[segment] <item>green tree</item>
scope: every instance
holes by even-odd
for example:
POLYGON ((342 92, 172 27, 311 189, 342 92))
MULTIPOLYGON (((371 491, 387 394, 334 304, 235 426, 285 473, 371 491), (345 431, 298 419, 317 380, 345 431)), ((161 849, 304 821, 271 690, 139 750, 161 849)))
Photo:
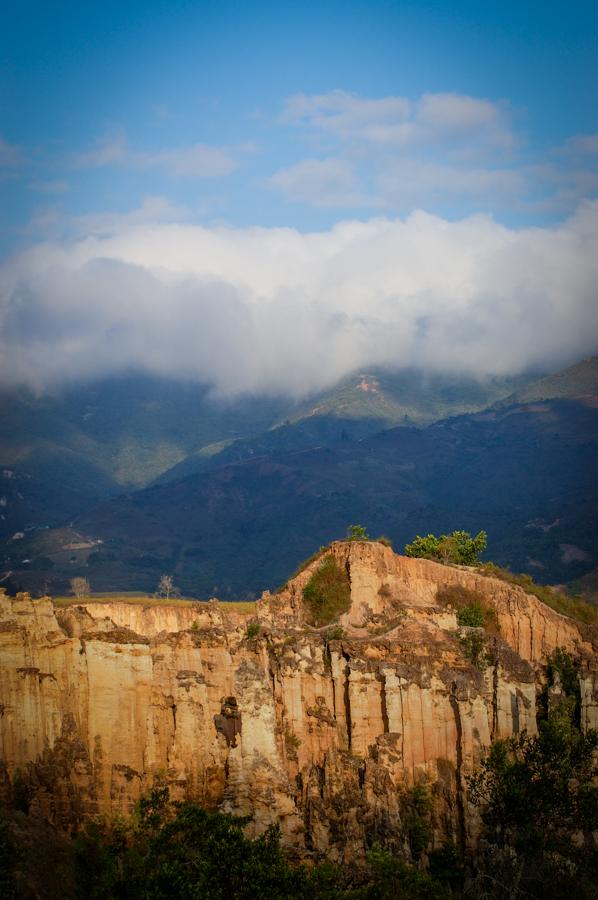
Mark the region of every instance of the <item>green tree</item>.
POLYGON ((167 789, 156 789, 140 801, 132 819, 90 823, 76 842, 78 896, 95 900, 101 898, 130 898, 182 900, 229 900, 233 898, 252 900, 267 897, 277 900, 308 895, 301 892, 306 877, 301 869, 293 869, 286 860, 280 846, 278 829, 272 827, 255 840, 246 839, 243 829, 250 819, 218 813, 211 813, 192 803, 174 804, 169 801, 167 789))
POLYGON ((485 531, 480 531, 474 538, 467 531, 455 531, 450 534, 445 534, 438 536, 430 534, 424 537, 417 535, 413 542, 405 546, 405 555, 412 557, 426 558, 445 563, 453 563, 465 565, 474 565, 478 562, 480 554, 487 548, 487 535, 485 531))
POLYGON ((488 866, 481 860, 480 881, 498 884, 501 890, 488 896, 518 896, 568 898, 573 884, 578 898, 595 898, 598 885, 598 857, 591 833, 598 829, 598 758, 598 731, 581 732, 573 722, 574 698, 566 698, 540 723, 538 736, 525 733, 494 743, 478 774, 468 779, 471 801, 481 807, 486 840, 496 848, 494 865, 488 866))
POLYGON ((347 530, 347 540, 352 541, 368 541, 369 537, 364 527, 358 524, 354 524, 349 526, 347 530))
POLYGON ((448 900, 449 894, 448 890, 428 875, 420 872, 402 860, 375 845, 367 856, 373 882, 368 885, 360 896, 368 900, 448 900))

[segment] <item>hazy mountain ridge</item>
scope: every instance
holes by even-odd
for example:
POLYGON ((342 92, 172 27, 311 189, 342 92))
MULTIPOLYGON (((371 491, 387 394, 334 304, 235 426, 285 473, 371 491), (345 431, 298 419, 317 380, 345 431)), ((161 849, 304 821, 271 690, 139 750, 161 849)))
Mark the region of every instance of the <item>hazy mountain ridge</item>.
MULTIPOLYGON (((161 572, 171 572, 182 589, 191 595, 232 597, 249 595, 266 582, 272 587, 285 580, 298 563, 316 545, 342 535, 348 523, 359 520, 374 534, 387 533, 399 548, 415 534, 459 528, 489 531, 489 557, 516 570, 532 570, 539 581, 570 581, 591 570, 598 556, 597 525, 598 411, 578 402, 558 400, 531 409, 523 405, 448 420, 426 429, 396 428, 365 440, 272 455, 233 464, 126 495, 93 508, 76 520, 77 531, 104 543, 53 574, 63 578, 81 567, 96 589, 154 589, 161 572)), ((31 574, 22 571, 23 583, 28 585, 31 574)))
POLYGON ((503 400, 499 401, 499 405, 508 405, 515 402, 522 403, 538 400, 560 398, 567 398, 571 399, 596 397, 598 393, 598 356, 593 356, 568 367, 528 383, 503 400))
POLYGON ((285 397, 245 396, 229 399, 214 396, 205 384, 131 373, 86 384, 70 385, 40 395, 24 388, 0 391, 0 414, 4 425, 0 440, 0 461, 55 488, 78 492, 91 502, 148 485, 155 480, 174 480, 196 471, 280 449, 300 449, 346 438, 355 439, 370 435, 408 418, 411 423, 426 424, 452 412, 480 410, 492 401, 497 391, 504 396, 512 389, 514 379, 481 383, 468 379, 426 375, 412 371, 397 373, 356 374, 327 392, 300 404, 285 397))
MULTIPOLYGON (((348 418, 318 412, 263 431, 260 435, 206 448, 202 457, 188 456, 150 486, 97 505, 84 500, 65 508, 64 523, 80 512, 73 529, 28 533, 17 548, 9 539, 2 551, 3 571, 12 571, 13 582, 36 590, 48 584, 64 589, 72 574, 86 574, 95 589, 154 589, 160 574, 172 573, 182 590, 194 596, 244 596, 264 585, 282 582, 314 545, 342 536, 348 522, 361 521, 374 533, 389 533, 398 549, 417 532, 450 530, 459 527, 490 532, 490 557, 517 570, 531 570, 539 580, 569 582, 590 573, 598 560, 595 472, 598 468, 596 440, 598 414, 591 399, 596 369, 591 360, 525 389, 530 398, 547 388, 582 396, 581 400, 528 401, 508 406, 501 402, 479 412, 449 418, 423 428, 404 425, 380 431, 383 421, 374 417, 348 418), (43 560, 43 571, 37 574, 35 560, 43 560), (22 558, 34 561, 22 567, 22 558)), ((36 520, 34 509, 26 511, 28 524, 48 523, 47 504, 42 503, 36 520)), ((361 389, 363 374, 346 389, 369 395, 376 392, 361 389)), ((157 417, 154 434, 161 433, 157 417)), ((60 524, 57 515, 49 523, 60 524)))

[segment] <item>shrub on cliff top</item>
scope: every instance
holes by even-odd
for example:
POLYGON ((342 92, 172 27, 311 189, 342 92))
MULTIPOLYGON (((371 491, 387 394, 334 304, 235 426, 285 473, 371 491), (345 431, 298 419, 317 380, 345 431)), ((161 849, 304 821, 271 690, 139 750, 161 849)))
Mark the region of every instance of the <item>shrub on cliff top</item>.
POLYGON ((339 566, 333 556, 327 556, 314 573, 304 588, 303 595, 309 614, 311 624, 318 626, 329 624, 340 615, 348 611, 350 604, 350 582, 347 572, 339 566))
POLYGON ((358 524, 354 524, 349 526, 347 530, 347 540, 352 541, 368 541, 369 537, 364 527, 358 524))
POLYGON ((443 534, 438 537, 430 534, 424 537, 417 535, 413 542, 405 546, 405 552, 406 556, 431 559, 445 564, 449 563, 467 565, 474 565, 478 562, 479 556, 486 549, 487 541, 487 533, 481 530, 474 538, 467 531, 455 531, 450 534, 443 534))

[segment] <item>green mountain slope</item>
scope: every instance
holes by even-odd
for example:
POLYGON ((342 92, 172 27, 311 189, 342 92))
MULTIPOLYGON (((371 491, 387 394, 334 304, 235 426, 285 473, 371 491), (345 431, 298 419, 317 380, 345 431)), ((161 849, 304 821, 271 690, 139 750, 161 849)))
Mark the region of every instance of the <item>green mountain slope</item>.
POLYGON ((465 376, 432 374, 412 369, 405 369, 395 372, 374 369, 367 372, 356 373, 342 380, 333 388, 310 399, 290 412, 286 418, 292 423, 311 417, 332 415, 345 419, 370 419, 385 423, 387 427, 400 424, 427 425, 450 416, 484 409, 500 398, 504 398, 529 380, 527 376, 479 379, 465 376))
POLYGON ((266 431, 200 450, 191 454, 158 477, 155 483, 164 483, 231 463, 275 453, 297 451, 322 446, 333 446, 338 442, 362 440, 394 425, 411 426, 425 426, 449 416, 484 409, 501 397, 505 397, 517 385, 526 381, 525 377, 478 380, 461 376, 427 375, 414 369, 391 373, 376 370, 369 373, 358 373, 344 379, 332 389, 285 411, 285 417, 266 431))
POLYGON ((0 414, 3 424, 0 440, 0 459, 49 484, 68 486, 94 498, 115 494, 124 489, 143 486, 199 448, 217 441, 225 441, 268 428, 278 417, 286 402, 269 398, 245 398, 231 402, 213 399, 205 386, 143 375, 131 375, 63 389, 54 393, 37 396, 25 390, 5 391, 0 394, 0 414))
POLYGON ((77 492, 91 502, 130 489, 143 487, 164 474, 168 480, 228 462, 279 449, 299 449, 344 438, 358 439, 400 422, 425 424, 452 413, 480 409, 514 389, 513 380, 479 383, 470 379, 445 378, 408 372, 361 374, 345 379, 330 391, 297 406, 286 398, 246 396, 232 400, 213 398, 206 386, 141 374, 129 374, 88 384, 73 385, 42 396, 23 389, 0 391, 0 414, 3 426, 0 436, 0 461, 53 487, 77 492))
POLYGON ((516 402, 523 403, 546 399, 566 398, 570 399, 594 397, 598 401, 598 355, 582 361, 565 369, 532 382, 520 388, 502 402, 509 403, 516 402))
MULTIPOLYGON (((372 534, 387 533, 399 548, 417 533, 448 531, 458 528, 489 531, 489 557, 500 564, 532 572, 539 582, 568 582, 592 570, 598 562, 598 487, 595 476, 598 466, 598 411, 589 404, 558 399, 533 406, 518 405, 450 419, 423 429, 398 427, 366 439, 297 451, 275 452, 123 496, 92 509, 74 523, 78 533, 101 543, 77 563, 96 589, 152 590, 163 572, 169 573, 187 594, 198 596, 244 597, 285 580, 296 564, 316 546, 343 535, 348 524, 360 521, 372 534)), ((36 571, 22 567, 16 574, 24 585, 36 586, 36 571)), ((57 560, 53 575, 56 585, 74 570, 57 560)), ((4 566, 13 567, 14 560, 5 546, 4 566)))

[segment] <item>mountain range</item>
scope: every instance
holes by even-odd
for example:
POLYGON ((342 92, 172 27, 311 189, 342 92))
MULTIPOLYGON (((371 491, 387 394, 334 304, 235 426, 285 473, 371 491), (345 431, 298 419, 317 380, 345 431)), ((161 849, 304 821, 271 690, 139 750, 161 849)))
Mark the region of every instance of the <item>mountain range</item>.
POLYGON ((0 558, 3 583, 35 591, 63 592, 74 575, 87 576, 94 590, 154 590, 161 574, 169 573, 182 591, 190 596, 250 597, 266 583, 275 588, 316 545, 343 536, 348 524, 360 521, 373 535, 386 533, 398 549, 416 534, 460 529, 488 531, 490 558, 513 569, 532 571, 537 580, 572 584, 592 577, 598 558, 596 499, 598 388, 598 357, 547 376, 484 381, 414 372, 359 372, 318 396, 295 403, 280 397, 218 399, 205 387, 137 374, 37 397, 27 392, 4 392, 1 403, 5 424, 0 450, 3 465, 0 558))

